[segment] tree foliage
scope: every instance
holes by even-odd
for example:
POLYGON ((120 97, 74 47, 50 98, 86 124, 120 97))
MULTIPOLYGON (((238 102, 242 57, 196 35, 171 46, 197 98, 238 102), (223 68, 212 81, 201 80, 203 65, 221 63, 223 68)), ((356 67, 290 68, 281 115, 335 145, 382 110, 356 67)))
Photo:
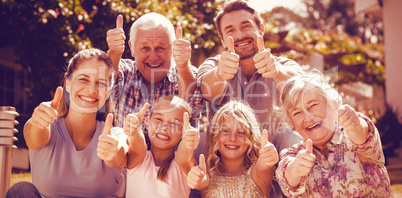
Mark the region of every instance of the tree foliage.
MULTIPOLYGON (((31 86, 26 89, 29 101, 30 111, 42 101, 50 98, 56 86, 60 84, 60 79, 68 60, 79 50, 94 47, 107 51, 106 34, 107 30, 114 28, 117 15, 122 14, 124 18, 124 29, 128 38, 129 29, 132 23, 141 16, 150 12, 157 12, 167 17, 175 25, 180 24, 184 31, 184 37, 193 43, 193 53, 204 53, 208 55, 214 52, 216 47, 215 42, 220 40, 213 32, 213 17, 216 11, 214 0, 206 0, 202 1, 192 0, 187 1, 171 0, 158 1, 154 0, 143 1, 99 0, 88 1, 80 0, 2 0, 0 7, 0 24, 2 28, 0 35, 0 47, 15 45, 16 62, 21 65, 28 74, 28 81, 32 82, 31 86)), ((123 58, 132 58, 127 44, 123 58)))

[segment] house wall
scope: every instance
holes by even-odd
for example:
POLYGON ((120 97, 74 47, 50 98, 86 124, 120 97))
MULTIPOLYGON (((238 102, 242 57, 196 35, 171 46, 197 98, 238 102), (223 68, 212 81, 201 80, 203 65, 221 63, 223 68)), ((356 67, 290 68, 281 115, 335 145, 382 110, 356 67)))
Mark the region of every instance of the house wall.
POLYGON ((402 81, 402 62, 401 58, 402 44, 402 0, 383 0, 383 15, 384 27, 385 49, 386 82, 386 98, 388 103, 394 108, 398 111, 399 115, 400 121, 402 121, 402 87, 401 89, 402 81))

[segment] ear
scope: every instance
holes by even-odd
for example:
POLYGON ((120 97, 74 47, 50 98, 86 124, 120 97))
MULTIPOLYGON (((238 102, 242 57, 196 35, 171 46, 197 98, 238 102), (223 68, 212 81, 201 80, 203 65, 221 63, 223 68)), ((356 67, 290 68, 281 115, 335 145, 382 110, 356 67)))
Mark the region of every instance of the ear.
POLYGON ((222 38, 224 37, 220 37, 221 39, 222 46, 226 49, 227 48, 226 41, 222 38))
POLYGON ((134 55, 135 57, 134 49, 132 48, 133 46, 131 40, 128 41, 128 42, 131 54, 134 59, 134 55))
POLYGON ((69 94, 71 91, 71 83, 69 79, 67 77, 66 82, 66 90, 69 94))
POLYGON ((329 106, 330 106, 331 110, 333 110, 337 118, 338 115, 337 112, 338 112, 339 104, 335 99, 331 99, 329 106))
POLYGON ((259 27, 260 33, 261 36, 264 37, 265 31, 265 27, 263 23, 261 23, 259 27))
POLYGON ((149 131, 150 125, 149 121, 150 119, 149 115, 145 120, 145 127, 147 130, 148 131, 149 131))

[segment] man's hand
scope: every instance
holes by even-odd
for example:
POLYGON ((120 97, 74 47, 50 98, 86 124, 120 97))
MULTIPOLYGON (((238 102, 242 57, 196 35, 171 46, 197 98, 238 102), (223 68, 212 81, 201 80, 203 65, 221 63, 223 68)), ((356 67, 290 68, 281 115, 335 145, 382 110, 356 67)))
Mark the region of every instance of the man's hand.
POLYGON ((232 79, 237 72, 239 65, 239 57, 235 52, 234 47, 234 43, 233 39, 230 35, 227 39, 226 44, 228 48, 228 51, 226 51, 222 52, 221 57, 219 61, 217 70, 214 71, 216 71, 216 75, 222 80, 228 80, 232 79))
POLYGON ((177 27, 176 32, 176 39, 173 43, 173 57, 179 70, 183 68, 183 69, 187 68, 190 64, 191 52, 191 45, 190 41, 182 39, 182 29, 181 27, 177 27))
POLYGON ((114 56, 118 56, 120 59, 125 49, 125 38, 126 40, 125 34, 123 28, 123 19, 122 15, 118 15, 117 19, 116 20, 116 28, 114 29, 109 30, 107 33, 107 42, 109 49, 109 53, 113 54, 114 56))
POLYGON ((263 77, 268 78, 273 78, 278 74, 279 70, 279 69, 276 62, 274 58, 268 49, 265 49, 264 45, 264 41, 262 36, 258 36, 257 39, 257 43, 259 51, 259 53, 255 55, 253 59, 255 63, 255 67, 256 67, 258 73, 260 73, 263 77))

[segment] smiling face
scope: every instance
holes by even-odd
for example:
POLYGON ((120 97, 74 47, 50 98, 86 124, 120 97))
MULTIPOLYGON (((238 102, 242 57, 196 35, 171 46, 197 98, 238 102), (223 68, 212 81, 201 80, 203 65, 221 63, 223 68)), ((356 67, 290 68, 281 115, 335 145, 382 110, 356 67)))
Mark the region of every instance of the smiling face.
POLYGON ((240 59, 245 59, 252 58, 258 51, 257 40, 257 36, 259 35, 263 36, 264 32, 264 26, 261 24, 257 24, 253 18, 253 14, 245 10, 238 10, 227 13, 223 16, 221 20, 222 42, 224 47, 226 48, 226 41, 228 36, 233 37, 234 43, 234 47, 235 51, 240 57, 240 59))
POLYGON ((335 101, 328 102, 326 98, 322 95, 318 93, 317 88, 313 88, 305 92, 303 92, 299 95, 294 108, 291 108, 288 112, 292 121, 296 131, 305 139, 311 139, 314 145, 319 146, 325 144, 330 141, 333 135, 335 128, 335 117, 336 113, 337 105, 335 101))
POLYGON ((147 30, 137 30, 134 42, 129 42, 130 47, 132 55, 135 59, 138 69, 146 80, 150 83, 157 83, 161 81, 166 75, 171 67, 172 49, 172 45, 170 41, 167 29, 159 26, 153 29, 147 30))
POLYGON ((164 149, 174 149, 180 141, 182 137, 183 121, 183 115, 186 111, 185 108, 174 105, 168 100, 163 99, 154 106, 151 116, 147 118, 146 122, 150 140, 153 148, 164 149))
POLYGON ((240 160, 244 161, 245 157, 245 153, 249 146, 246 141, 247 135, 251 133, 241 125, 240 121, 231 114, 225 115, 221 130, 219 134, 219 147, 218 149, 221 155, 222 162, 229 160, 240 160))
POLYGON ((109 91, 109 80, 110 82, 109 70, 105 63, 105 62, 97 60, 96 58, 91 58, 93 59, 86 60, 78 64, 77 68, 67 80, 66 83, 66 90, 69 94, 70 104, 70 109, 80 113, 96 113, 105 103, 108 97, 109 91))

